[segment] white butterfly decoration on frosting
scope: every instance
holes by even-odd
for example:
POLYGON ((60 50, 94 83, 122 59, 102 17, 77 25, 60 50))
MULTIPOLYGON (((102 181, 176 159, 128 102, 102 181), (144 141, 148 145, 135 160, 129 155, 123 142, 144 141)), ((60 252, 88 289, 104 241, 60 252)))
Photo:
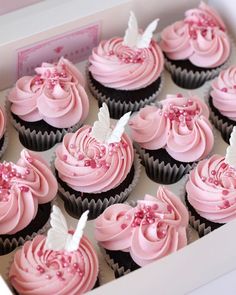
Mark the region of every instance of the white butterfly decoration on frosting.
POLYGON ((110 126, 110 118, 109 111, 107 105, 103 102, 102 106, 99 111, 98 116, 98 121, 95 121, 93 127, 92 126, 91 136, 101 143, 109 144, 112 143, 120 142, 122 134, 123 134, 125 126, 127 123, 130 117, 131 112, 129 112, 123 115, 119 120, 113 130, 110 126))
POLYGON ((230 145, 228 146, 226 150, 225 163, 226 163, 233 168, 236 169, 236 126, 235 126, 232 131, 229 141, 230 145))
POLYGON ((61 211, 58 207, 54 205, 52 209, 52 212, 50 216, 51 220, 50 221, 51 227, 48 232, 47 235, 46 242, 45 244, 46 248, 56 251, 64 250, 70 252, 77 250, 79 247, 80 241, 82 237, 83 233, 83 230, 86 224, 88 216, 89 211, 88 210, 83 213, 78 222, 77 227, 74 233, 74 234, 69 233, 68 230, 69 231, 66 220, 61 211))
POLYGON ((139 33, 139 30, 137 20, 133 12, 131 10, 127 29, 126 30, 123 42, 123 45, 133 48, 140 48, 138 49, 144 48, 148 48, 152 38, 153 34, 157 27, 159 19, 156 19, 150 23, 142 34, 139 33))

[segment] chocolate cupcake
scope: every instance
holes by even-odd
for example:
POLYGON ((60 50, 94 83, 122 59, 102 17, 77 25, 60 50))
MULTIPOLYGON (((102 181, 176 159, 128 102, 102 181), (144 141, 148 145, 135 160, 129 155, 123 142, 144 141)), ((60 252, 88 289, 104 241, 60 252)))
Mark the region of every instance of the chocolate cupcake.
POLYGON ((167 188, 159 187, 156 197, 145 195, 144 200, 139 200, 134 207, 127 204, 115 204, 106 209, 95 221, 95 238, 105 253, 105 257, 109 265, 113 268, 116 277, 121 276, 153 262, 182 248, 187 245, 187 237, 186 232, 188 224, 188 211, 178 197, 171 193, 167 188))
POLYGON ((217 76, 222 68, 226 66, 230 56, 231 46, 224 22, 223 21, 215 10, 203 2, 201 2, 198 8, 192 9, 185 12, 185 18, 165 28, 161 34, 161 41, 160 45, 165 55, 165 66, 170 73, 174 82, 179 86, 188 89, 192 89, 200 87, 208 80, 210 80, 217 76))
POLYGON ((219 76, 212 81, 211 85, 211 89, 208 98, 207 98, 211 112, 210 113, 210 118, 214 125, 221 133, 223 139, 229 144, 229 138, 234 126, 236 125, 236 105, 235 101, 236 89, 236 66, 231 66, 225 70, 220 72, 219 76))
POLYGON ((4 162, 0 164, 0 180, 1 184, 0 199, 0 255, 7 254, 26 241, 34 237, 37 233, 41 233, 46 230, 46 226, 51 212, 51 202, 56 195, 57 191, 57 183, 55 178, 46 163, 35 153, 23 150, 20 158, 16 164, 9 162, 4 162))
POLYGON ((63 136, 68 132, 73 132, 79 128, 87 116, 89 107, 88 97, 84 89, 85 82, 82 76, 75 66, 66 59, 62 58, 56 64, 42 63, 41 67, 35 69, 37 75, 33 76, 26 76, 21 78, 17 81, 15 87, 9 92, 8 99, 10 103, 8 107, 13 124, 19 133, 19 138, 22 144, 29 149, 37 151, 43 151, 50 148, 62 140, 63 136))
POLYGON ((235 159, 236 137, 236 128, 235 126, 230 141, 230 145, 227 149, 226 156, 217 155, 213 155, 209 158, 199 162, 195 169, 190 172, 189 179, 186 185, 186 203, 190 213, 190 224, 198 231, 200 236, 203 236, 236 218, 236 202, 235 198, 236 190, 236 163, 235 159))
POLYGON ((152 39, 152 35, 156 28, 157 24, 157 20, 153 21, 141 35, 139 31, 137 21, 133 13, 131 12, 128 26, 124 38, 119 37, 115 37, 108 40, 102 40, 97 47, 93 49, 91 56, 89 57, 88 76, 89 84, 91 92, 98 100, 99 107, 104 102, 108 105, 109 111, 112 118, 118 119, 124 114, 129 111, 133 112, 154 101, 155 101, 162 87, 163 77, 161 77, 164 62, 163 55, 157 43, 152 39))
POLYGON ((135 146, 142 159, 142 163, 145 167, 148 177, 159 183, 170 184, 178 181, 181 177, 192 169, 197 161, 206 157, 212 149, 214 140, 211 126, 208 120, 209 112, 205 103, 196 96, 185 97, 180 94, 175 95, 167 95, 166 99, 162 100, 158 106, 147 106, 141 110, 131 119, 129 123, 131 130, 131 136, 135 142, 135 146))
POLYGON ((65 206, 66 211, 75 218, 79 218, 82 213, 88 209, 90 211, 89 218, 95 218, 108 206, 114 203, 124 202, 137 182, 140 170, 139 163, 136 159, 131 140, 124 132, 124 127, 129 118, 129 114, 124 115, 118 122, 113 130, 110 126, 110 121, 108 107, 104 104, 100 110, 98 116, 99 120, 95 122, 93 126, 84 126, 74 133, 70 133, 66 134, 62 143, 56 148, 55 170, 59 185, 59 190, 65 206))

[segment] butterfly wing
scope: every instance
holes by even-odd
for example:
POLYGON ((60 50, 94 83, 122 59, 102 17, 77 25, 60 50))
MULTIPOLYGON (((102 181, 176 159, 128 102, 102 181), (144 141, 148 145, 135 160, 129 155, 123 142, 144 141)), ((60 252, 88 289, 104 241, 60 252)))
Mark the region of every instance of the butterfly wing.
POLYGON ((125 126, 130 118, 131 112, 127 112, 129 113, 124 114, 119 120, 116 125, 107 141, 108 144, 118 142, 120 142, 122 134, 123 134, 125 126))
POLYGON ((236 169, 236 127, 234 127, 229 140, 230 144, 227 149, 226 151, 225 162, 231 166, 231 167, 236 169))
POLYGON ((110 122, 110 117, 108 108, 106 104, 104 103, 103 102, 102 106, 99 111, 98 116, 98 121, 95 121, 92 128, 91 135, 93 137, 98 141, 102 143, 104 143, 106 139, 110 134, 111 133, 110 122))
POLYGON ((88 217, 89 210, 88 212, 88 210, 83 213, 78 222, 76 230, 73 235, 72 239, 69 240, 66 246, 66 250, 69 251, 74 251, 78 249, 80 242, 81 239, 83 235, 83 231, 87 221, 88 217))
POLYGON ((52 209, 52 212, 50 216, 51 220, 50 221, 51 227, 48 232, 47 235, 46 242, 45 244, 46 248, 51 249, 56 251, 65 249, 66 242, 69 234, 68 233, 68 229, 66 221, 61 211, 58 207, 54 205, 52 209))
POLYGON ((123 45, 128 46, 132 48, 132 47, 136 47, 136 45, 138 38, 138 27, 137 20, 133 12, 131 10, 130 13, 130 17, 128 23, 128 28, 126 30, 123 42, 123 45))
POLYGON ((156 29, 159 21, 159 19, 155 19, 157 20, 152 21, 148 26, 144 32, 139 38, 138 42, 137 43, 137 47, 140 48, 148 48, 152 38, 153 34, 153 33, 156 29))

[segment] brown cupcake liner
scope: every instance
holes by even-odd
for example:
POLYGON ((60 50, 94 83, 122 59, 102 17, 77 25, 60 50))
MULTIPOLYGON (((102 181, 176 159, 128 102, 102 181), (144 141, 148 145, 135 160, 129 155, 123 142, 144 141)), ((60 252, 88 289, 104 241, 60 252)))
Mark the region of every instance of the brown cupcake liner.
POLYGON ((18 247, 24 244, 26 241, 31 240, 37 235, 45 233, 49 228, 50 226, 49 219, 51 218, 48 218, 48 220, 46 224, 40 229, 37 231, 32 233, 32 234, 25 236, 27 237, 23 237, 8 239, 10 238, 2 239, 0 236, 0 256, 3 255, 10 253, 18 247))
POLYGON ((126 113, 130 111, 135 112, 144 107, 147 105, 149 105, 155 101, 162 90, 164 82, 164 74, 161 75, 161 82, 158 90, 155 92, 149 97, 133 102, 129 101, 129 102, 116 101, 106 96, 102 93, 94 86, 87 72, 87 75, 88 85, 92 94, 98 101, 99 106, 100 106, 105 102, 108 106, 111 118, 118 119, 126 113))
POLYGON ((174 82, 179 86, 186 89, 193 89, 201 87, 206 81, 211 80, 217 76, 220 72, 221 70, 225 68, 229 65, 229 61, 228 61, 223 65, 215 69, 198 72, 199 71, 194 72, 190 70, 184 69, 173 64, 169 60, 165 59, 165 66, 166 68, 170 73, 174 82))
POLYGON ((23 146, 31 150, 36 151, 44 151, 49 149, 55 145, 57 143, 61 142, 63 138, 66 133, 72 133, 79 129, 83 122, 79 122, 73 126, 68 128, 64 128, 55 132, 51 131, 49 134, 46 130, 45 132, 40 131, 38 132, 34 130, 32 132, 31 130, 15 120, 11 114, 10 109, 10 103, 8 100, 6 104, 6 109, 11 122, 15 129, 18 131, 19 135, 19 139, 23 146))
POLYGON ((114 272, 116 278, 118 278, 127 274, 131 272, 130 268, 129 270, 128 268, 126 271, 124 267, 119 265, 119 264, 114 262, 114 261, 110 256, 105 250, 104 248, 100 247, 100 250, 104 257, 106 262, 111 268, 114 272))
POLYGON ((220 72, 221 71, 229 66, 232 62, 232 58, 235 52, 235 45, 232 37, 230 36, 229 36, 231 47, 231 52, 229 57, 227 61, 222 65, 214 69, 210 69, 205 71, 200 72, 196 71, 194 72, 190 70, 184 69, 173 64, 168 60, 165 57, 165 66, 166 68, 170 73, 174 82, 179 86, 183 88, 189 89, 193 89, 197 88, 201 86, 207 81, 214 79, 220 72))
POLYGON ((9 140, 8 133, 8 131, 5 131, 4 136, 3 134, 4 138, 3 144, 0 150, 0 159, 2 157, 7 148, 9 140))
POLYGON ((175 163, 174 165, 166 164, 162 161, 158 159, 154 160, 154 158, 147 153, 137 144, 135 144, 135 148, 139 154, 142 160, 142 164, 144 165, 146 172, 147 176, 152 180, 159 183, 164 184, 170 184, 174 183, 178 181, 186 174, 192 169, 195 167, 196 163, 183 165, 182 164, 178 167, 175 163))
MULTIPOLYGON (((71 194, 67 191, 58 183, 59 188, 58 189, 60 196, 64 202, 65 209, 69 215, 73 217, 78 219, 86 210, 89 210, 89 219, 93 219, 100 215, 107 207, 113 204, 118 203, 123 203, 127 199, 129 195, 136 185, 138 181, 140 175, 141 169, 140 160, 136 154, 134 162, 134 176, 132 181, 126 189, 121 193, 109 198, 99 199, 92 199, 92 193, 91 195, 91 199, 81 197, 77 197, 73 194, 71 194)), ((53 168, 54 172, 55 170, 54 166, 53 168)))

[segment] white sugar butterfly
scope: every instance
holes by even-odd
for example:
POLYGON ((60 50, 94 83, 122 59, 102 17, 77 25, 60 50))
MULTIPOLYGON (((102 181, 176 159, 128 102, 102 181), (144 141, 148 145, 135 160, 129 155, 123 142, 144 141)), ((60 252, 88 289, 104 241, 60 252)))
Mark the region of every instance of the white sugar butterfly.
POLYGON ((74 233, 73 234, 69 233, 69 231, 66 220, 58 206, 53 205, 52 212, 50 216, 51 220, 50 221, 51 227, 48 232, 47 235, 45 246, 48 249, 54 250, 55 251, 64 250, 69 252, 77 250, 79 246, 83 233, 83 230, 86 224, 88 216, 89 211, 88 210, 83 213, 78 222, 77 227, 74 233))
POLYGON ((117 123, 114 129, 112 130, 110 126, 110 118, 109 111, 107 105, 103 102, 102 106, 99 111, 98 116, 98 121, 95 121, 93 127, 92 126, 91 136, 101 143, 105 143, 107 144, 119 142, 124 131, 125 126, 127 123, 130 117, 131 112, 129 112, 122 116, 117 123))
POLYGON ((229 142, 231 144, 227 147, 225 159, 225 163, 226 163, 233 168, 236 169, 236 126, 235 126, 232 131, 229 142))
POLYGON ((137 20, 133 12, 131 10, 127 29, 124 36, 123 45, 128 46, 132 48, 148 48, 152 38, 153 34, 154 30, 155 31, 158 24, 159 19, 154 20, 150 23, 142 34, 139 33, 139 30, 137 20))

